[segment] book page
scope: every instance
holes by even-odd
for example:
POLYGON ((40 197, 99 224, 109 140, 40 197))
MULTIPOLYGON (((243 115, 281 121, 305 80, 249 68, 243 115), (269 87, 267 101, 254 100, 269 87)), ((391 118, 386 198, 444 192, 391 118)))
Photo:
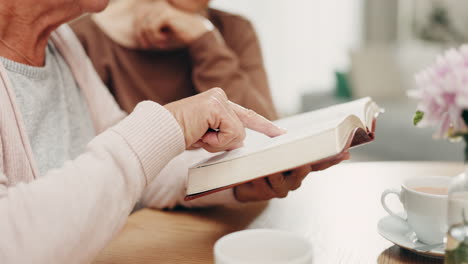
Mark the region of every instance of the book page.
POLYGON ((244 147, 234 150, 222 153, 192 167, 202 167, 228 161, 256 153, 272 148, 276 146, 304 138, 320 134, 335 128, 346 118, 351 115, 355 115, 365 123, 365 106, 370 101, 369 97, 359 100, 306 113, 275 121, 274 123, 287 130, 287 134, 274 138, 270 138, 260 133, 247 129, 247 135, 244 143, 244 147))
POLYGON ((307 126, 312 125, 315 123, 319 123, 332 120, 341 120, 350 115, 354 115, 358 117, 363 123, 366 123, 366 107, 369 102, 371 102, 370 98, 366 97, 361 99, 350 102, 329 107, 305 113, 282 119, 275 122, 275 123, 282 127, 286 127, 294 129, 297 129, 302 126, 307 126))

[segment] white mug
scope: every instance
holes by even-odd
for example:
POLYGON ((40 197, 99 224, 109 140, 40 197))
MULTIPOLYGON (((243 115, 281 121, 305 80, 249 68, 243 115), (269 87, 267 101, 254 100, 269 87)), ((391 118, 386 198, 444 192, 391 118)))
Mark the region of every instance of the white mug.
POLYGON ((214 247, 215 264, 304 264, 308 264, 312 263, 312 247, 308 240, 297 234, 285 231, 266 229, 251 229, 232 233, 223 237, 217 241, 214 247))
POLYGON ((413 178, 405 181, 401 186, 401 190, 388 189, 383 192, 381 198, 381 202, 383 207, 391 216, 399 218, 408 223, 409 227, 414 231, 419 241, 428 244, 435 244, 442 243, 447 229, 446 223, 447 207, 447 195, 429 194, 431 193, 417 191, 413 188, 427 187, 446 188, 448 189, 451 178, 449 177, 432 176, 432 177, 413 178), (388 194, 394 194, 398 196, 405 209, 406 217, 402 217, 391 210, 387 205, 385 200, 388 194))

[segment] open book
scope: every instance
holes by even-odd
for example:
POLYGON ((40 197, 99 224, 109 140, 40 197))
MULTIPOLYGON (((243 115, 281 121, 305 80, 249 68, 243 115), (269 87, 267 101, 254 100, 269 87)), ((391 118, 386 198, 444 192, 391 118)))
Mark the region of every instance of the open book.
POLYGON ((381 110, 369 97, 358 100, 290 117, 279 120, 274 123, 289 131, 284 135, 274 138, 270 138, 260 133, 251 130, 247 131, 244 147, 231 151, 221 153, 207 160, 193 166, 189 170, 187 189, 185 199, 190 200, 207 194, 225 189, 269 175, 301 166, 307 164, 315 164, 332 159, 346 151, 351 147, 374 140, 375 121, 381 110))

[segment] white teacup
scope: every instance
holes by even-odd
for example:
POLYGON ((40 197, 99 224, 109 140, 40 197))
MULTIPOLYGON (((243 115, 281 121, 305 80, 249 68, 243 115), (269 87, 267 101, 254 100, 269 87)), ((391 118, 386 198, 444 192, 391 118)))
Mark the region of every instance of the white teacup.
POLYGON ((220 264, 308 264, 312 263, 312 246, 305 238, 293 233, 284 231, 267 229, 251 229, 232 233, 223 237, 217 241, 214 247, 215 263, 220 264))
POLYGON ((447 207, 447 195, 449 184, 451 177, 446 177, 435 176, 431 177, 413 178, 405 181, 401 187, 401 191, 391 189, 384 191, 381 197, 381 202, 383 207, 391 216, 399 218, 408 223, 409 227, 413 230, 420 241, 426 244, 435 244, 442 243, 447 229, 446 223, 447 207), (405 218, 393 212, 387 205, 385 199, 388 194, 396 194, 403 205, 407 217, 405 218))

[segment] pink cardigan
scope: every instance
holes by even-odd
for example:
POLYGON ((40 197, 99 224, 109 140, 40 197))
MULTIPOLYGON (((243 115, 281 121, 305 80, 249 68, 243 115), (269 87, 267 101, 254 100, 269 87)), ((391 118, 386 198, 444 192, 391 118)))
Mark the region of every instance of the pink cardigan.
MULTIPOLYGON (((184 151, 184 137, 178 123, 165 108, 153 102, 141 102, 129 116, 122 112, 98 77, 79 42, 68 26, 61 26, 52 36, 53 41, 71 69, 87 101, 97 135, 89 144, 85 153, 40 178, 20 113, 5 68, 0 64, 0 263, 89 263, 122 227, 133 207, 144 193, 144 204, 155 207, 170 207, 182 202, 188 161, 209 155, 202 151, 185 153, 174 159, 184 151)), ((235 201, 231 191, 227 191, 185 206, 216 204, 235 201)))

